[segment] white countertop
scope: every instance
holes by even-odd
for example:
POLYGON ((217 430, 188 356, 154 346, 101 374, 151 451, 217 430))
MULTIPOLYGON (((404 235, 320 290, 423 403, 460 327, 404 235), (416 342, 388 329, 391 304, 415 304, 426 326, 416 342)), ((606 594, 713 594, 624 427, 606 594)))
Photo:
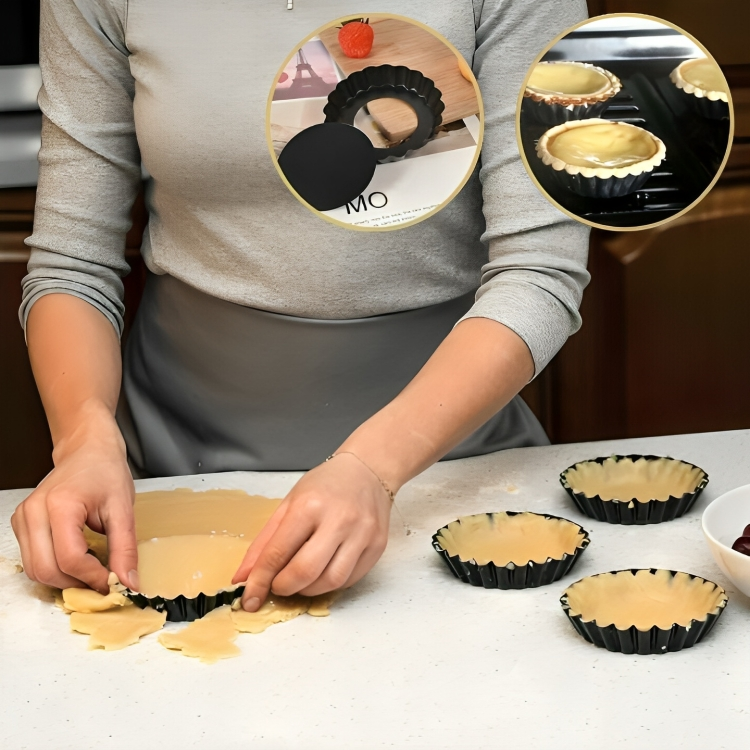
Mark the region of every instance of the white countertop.
MULTIPOLYGON (((121 652, 86 651, 87 637, 69 633, 66 614, 35 596, 36 587, 13 568, 19 554, 7 519, 27 491, 0 491, 0 744, 4 750, 27 748, 238 748, 512 748, 520 750, 628 748, 733 748, 745 743, 750 729, 750 602, 724 579, 701 536, 700 515, 708 502, 731 488, 750 483, 750 430, 733 432, 522 449, 437 465, 406 486, 396 499, 404 522, 394 513, 389 548, 370 576, 344 595, 328 618, 302 617, 259 634, 238 636, 242 656, 209 666, 162 648, 154 634, 121 652), (705 641, 686 651, 656 656, 627 656, 596 648, 576 634, 557 601, 566 586, 587 574, 630 567, 664 567, 698 574, 723 584, 731 598, 727 610, 705 641), (592 543, 568 577, 550 586, 522 591, 483 590, 455 580, 429 543, 435 529, 463 514, 499 510, 551 512, 581 523, 591 533, 592 543), (616 452, 670 455, 698 464, 710 474, 710 484, 687 517, 659 525, 627 528, 598 522, 580 515, 558 482, 558 473, 575 461, 616 452)), ((298 474, 242 474, 191 477, 189 486, 240 487, 263 494, 282 495, 298 474)), ((139 489, 186 486, 186 479, 138 481, 139 489)))

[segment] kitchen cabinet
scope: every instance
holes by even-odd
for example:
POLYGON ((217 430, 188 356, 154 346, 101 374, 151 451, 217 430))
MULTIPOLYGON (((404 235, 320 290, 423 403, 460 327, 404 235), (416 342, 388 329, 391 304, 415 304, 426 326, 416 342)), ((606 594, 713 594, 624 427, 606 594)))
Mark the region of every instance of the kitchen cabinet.
POLYGON ((555 443, 730 429, 750 426, 750 336, 746 322, 750 313, 750 297, 746 291, 750 274, 750 49, 747 45, 747 30, 750 26, 750 5, 743 0, 685 3, 680 0, 589 0, 589 13, 641 12, 667 19, 694 35, 716 56, 731 86, 735 112, 735 134, 724 174, 708 196, 686 215, 667 225, 636 232, 592 231, 589 266, 592 278, 582 302, 583 328, 571 338, 543 373, 522 392, 555 443))
MULTIPOLYGON (((588 0, 591 15, 613 12, 641 12, 666 18, 697 37, 716 56, 729 80, 735 107, 735 139, 725 174, 708 197, 687 215, 668 225, 638 232, 592 231, 590 261, 592 280, 582 303, 583 326, 523 394, 555 443, 739 428, 750 425, 750 348, 750 294, 746 293, 750 271, 750 47, 747 43, 750 5, 743 0, 717 0, 686 3, 682 0, 588 0)), ((34 383, 17 314, 28 251, 22 240, 32 232, 34 188, 0 189, 0 489, 33 486, 51 469, 51 444, 43 411, 34 383)), ((146 216, 142 196, 134 208, 133 227, 127 237, 127 257, 133 271, 126 279, 126 332, 136 311, 145 278, 145 268, 138 251, 146 216)))
MULTIPOLYGON (((35 188, 0 189, 0 489, 34 486, 52 469, 51 455, 52 445, 44 413, 30 367, 23 332, 18 321, 18 310, 21 299, 21 281, 25 274, 29 251, 23 241, 32 231, 35 188)), ((145 268, 138 250, 146 215, 145 207, 141 196, 133 209, 134 227, 128 235, 126 256, 133 270, 125 280, 126 308, 126 331, 130 325, 138 304, 145 279, 145 268)))

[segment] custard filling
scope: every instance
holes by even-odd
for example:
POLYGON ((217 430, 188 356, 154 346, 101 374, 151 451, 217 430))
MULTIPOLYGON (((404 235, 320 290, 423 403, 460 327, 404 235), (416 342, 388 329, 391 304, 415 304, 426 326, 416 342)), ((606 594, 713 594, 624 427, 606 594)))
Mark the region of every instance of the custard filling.
POLYGON ((500 567, 511 564, 523 566, 531 562, 542 564, 549 559, 562 559, 564 554, 573 554, 585 537, 579 526, 563 519, 551 519, 532 513, 522 513, 512 516, 505 513, 470 515, 460 518, 438 532, 438 542, 450 556, 457 556, 464 562, 475 561, 479 566, 491 562, 500 567))
POLYGON ((635 461, 629 458, 608 458, 602 463, 591 461, 580 463, 564 475, 568 484, 573 491, 592 498, 598 496, 605 501, 617 500, 624 502, 635 500, 639 502, 666 501, 671 497, 681 497, 685 494, 695 491, 705 476, 705 472, 697 467, 673 459, 663 458, 652 460, 640 458, 635 461))
POLYGON ((600 167, 613 168, 626 167, 649 159, 656 155, 658 148, 656 141, 644 130, 611 122, 607 122, 572 128, 564 129, 550 139, 547 146, 549 153, 566 163, 574 166, 596 168, 600 167))
POLYGON ((700 58, 693 61, 688 62, 683 65, 680 72, 685 81, 703 90, 719 92, 726 94, 728 93, 728 87, 720 67, 707 58, 700 58))
POLYGON ((599 94, 607 90, 611 85, 607 77, 596 69, 570 63, 541 63, 536 65, 528 81, 527 88, 535 93, 546 95, 569 95, 574 96, 599 94))
POLYGON ((580 616, 585 623, 595 621, 600 628, 613 625, 620 630, 626 630, 634 626, 639 630, 646 631, 655 626, 667 630, 674 624, 687 627, 692 620, 703 621, 708 615, 716 612, 726 598, 722 589, 711 582, 679 572, 673 576, 669 570, 658 570, 652 573, 648 570, 638 570, 635 575, 630 571, 601 574, 585 578, 574 584, 566 592, 570 616, 580 616))

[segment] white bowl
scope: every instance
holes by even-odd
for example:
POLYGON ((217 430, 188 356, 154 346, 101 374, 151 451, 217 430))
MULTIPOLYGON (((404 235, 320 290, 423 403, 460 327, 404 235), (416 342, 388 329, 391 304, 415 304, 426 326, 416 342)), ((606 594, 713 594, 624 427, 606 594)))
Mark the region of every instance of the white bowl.
POLYGON ((712 554, 716 562, 723 572, 742 593, 750 597, 750 557, 735 551, 731 547, 735 540, 742 535, 743 530, 750 522, 750 485, 746 485, 725 493, 709 504, 702 516, 702 528, 712 554))

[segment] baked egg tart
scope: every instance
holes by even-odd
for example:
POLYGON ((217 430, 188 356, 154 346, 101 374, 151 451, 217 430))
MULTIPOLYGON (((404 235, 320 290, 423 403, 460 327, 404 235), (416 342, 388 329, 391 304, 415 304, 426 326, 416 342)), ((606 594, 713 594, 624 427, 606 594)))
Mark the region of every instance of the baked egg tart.
POLYGON ((560 186, 584 197, 599 198, 621 197, 641 188, 656 168, 665 158, 666 148, 663 142, 651 132, 628 123, 596 119, 586 119, 567 122, 547 130, 538 141, 536 149, 538 157, 550 168, 549 172, 560 186))
POLYGON ((712 119, 720 119, 729 117, 729 88, 726 80, 719 66, 712 60, 708 58, 687 59, 681 63, 670 73, 670 78, 674 85, 688 96, 690 105, 705 117, 712 119))
POLYGON ((485 513, 461 517, 438 530, 432 539, 433 547, 440 555, 453 574, 465 583, 486 588, 521 589, 542 586, 558 580, 569 571, 590 541, 589 534, 577 524, 562 518, 545 514, 507 512, 485 513))
POLYGON ((687 573, 661 569, 631 569, 598 574, 584 578, 568 587, 560 599, 563 610, 576 630, 585 640, 612 651, 630 654, 658 654, 677 651, 694 645, 708 633, 729 602, 725 590, 715 583, 687 573))
POLYGON ((548 125, 585 118, 599 117, 609 105, 611 100, 622 88, 621 82, 614 74, 600 67, 587 63, 571 61, 554 61, 535 64, 524 91, 524 110, 537 121, 548 125))

